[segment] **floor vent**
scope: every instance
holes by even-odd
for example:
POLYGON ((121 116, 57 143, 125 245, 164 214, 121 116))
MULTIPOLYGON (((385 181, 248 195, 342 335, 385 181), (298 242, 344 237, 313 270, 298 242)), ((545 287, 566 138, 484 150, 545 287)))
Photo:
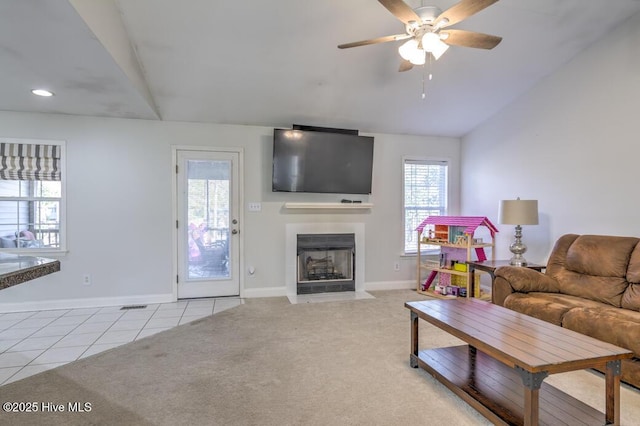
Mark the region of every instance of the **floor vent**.
POLYGON ((122 306, 120 310, 126 310, 139 309, 143 309, 147 307, 147 305, 131 305, 127 306, 122 306))

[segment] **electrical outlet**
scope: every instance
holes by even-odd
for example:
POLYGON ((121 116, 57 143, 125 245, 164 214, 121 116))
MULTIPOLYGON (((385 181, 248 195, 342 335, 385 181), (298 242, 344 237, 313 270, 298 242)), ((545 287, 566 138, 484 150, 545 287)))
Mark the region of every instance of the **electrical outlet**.
POLYGON ((400 264, 399 262, 395 262, 394 265, 394 271, 400 271, 400 264))
POLYGON ((88 274, 84 274, 82 280, 83 285, 89 286, 90 284, 91 286, 91 276, 88 274))

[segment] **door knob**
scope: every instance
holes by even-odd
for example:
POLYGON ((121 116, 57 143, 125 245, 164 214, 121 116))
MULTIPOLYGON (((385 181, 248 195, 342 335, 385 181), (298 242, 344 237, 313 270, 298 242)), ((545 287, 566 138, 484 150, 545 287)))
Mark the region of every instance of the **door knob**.
POLYGON ((235 229, 234 228, 231 232, 233 235, 238 234, 239 231, 235 229))

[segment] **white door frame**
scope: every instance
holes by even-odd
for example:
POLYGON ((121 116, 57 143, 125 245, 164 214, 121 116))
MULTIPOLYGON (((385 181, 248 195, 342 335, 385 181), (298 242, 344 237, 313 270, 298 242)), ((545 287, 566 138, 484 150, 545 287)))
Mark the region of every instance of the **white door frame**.
POLYGON ((244 231, 244 176, 244 149, 241 147, 217 147, 201 146, 179 145, 171 145, 172 152, 171 156, 172 166, 171 192, 172 204, 172 270, 172 301, 178 301, 178 276, 179 272, 178 257, 178 237, 176 224, 178 220, 177 185, 176 173, 177 163, 177 155, 178 151, 229 152, 238 153, 238 189, 239 217, 240 231, 238 237, 239 253, 238 266, 239 270, 238 273, 240 297, 244 297, 244 231))

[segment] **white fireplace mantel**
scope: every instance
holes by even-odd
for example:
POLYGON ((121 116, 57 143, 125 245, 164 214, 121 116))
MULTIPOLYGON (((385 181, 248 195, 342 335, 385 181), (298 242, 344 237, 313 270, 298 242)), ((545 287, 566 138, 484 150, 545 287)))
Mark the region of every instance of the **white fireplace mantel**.
POLYGON ((365 227, 364 223, 291 223, 286 225, 285 250, 285 284, 287 296, 293 304, 297 297, 297 234, 349 233, 353 233, 355 237, 355 293, 365 293, 364 267, 365 253, 365 227))
POLYGON ((360 202, 356 203, 316 203, 310 202, 306 203, 300 202, 288 202, 283 205, 287 209, 303 209, 305 210, 310 209, 314 210, 321 209, 351 210, 364 210, 371 209, 374 205, 371 203, 364 203, 360 202))

